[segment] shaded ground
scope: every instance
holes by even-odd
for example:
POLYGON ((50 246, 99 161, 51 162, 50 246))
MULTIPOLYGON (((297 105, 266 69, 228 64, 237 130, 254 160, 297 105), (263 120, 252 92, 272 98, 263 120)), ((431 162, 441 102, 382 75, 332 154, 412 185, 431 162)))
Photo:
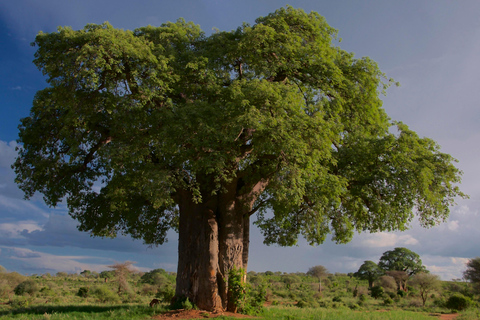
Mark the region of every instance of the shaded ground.
POLYGON ((233 317, 237 318, 250 319, 254 318, 254 317, 246 315, 235 313, 228 312, 214 313, 198 310, 173 310, 157 316, 153 317, 153 319, 161 320, 184 319, 189 319, 214 318, 222 316, 233 317))
MULTIPOLYGON (((245 315, 236 313, 226 312, 218 313, 214 313, 198 310, 174 310, 163 314, 153 317, 153 319, 161 320, 188 319, 214 318, 222 316, 232 317, 242 319, 254 319, 255 317, 245 315)), ((452 320, 457 318, 460 314, 431 314, 432 318, 437 317, 441 320, 452 320)), ((380 312, 388 312, 385 310, 377 310, 380 312)))

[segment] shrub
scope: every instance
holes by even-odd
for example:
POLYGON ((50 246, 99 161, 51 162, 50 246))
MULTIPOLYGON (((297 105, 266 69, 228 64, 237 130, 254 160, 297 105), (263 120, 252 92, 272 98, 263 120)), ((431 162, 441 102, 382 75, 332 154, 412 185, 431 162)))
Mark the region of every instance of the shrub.
POLYGON ((444 298, 443 297, 439 297, 439 298, 434 299, 433 304, 434 306, 444 308, 446 304, 446 302, 444 298))
POLYGON ((311 307, 310 303, 304 300, 301 300, 297 302, 296 306, 300 308, 306 308, 311 307))
POLYGON ((171 303, 175 295, 175 291, 173 287, 169 286, 165 286, 163 287, 158 289, 156 296, 156 298, 160 299, 160 301, 167 303, 171 303))
POLYGON ((472 304, 472 300, 469 298, 460 294, 455 294, 451 296, 450 296, 446 302, 445 306, 450 309, 461 311, 466 309, 472 304))
POLYGON ((92 290, 92 295, 96 297, 100 302, 105 303, 118 303, 120 300, 119 296, 113 292, 105 286, 99 286, 92 290))
POLYGON ((339 296, 335 296, 336 297, 332 298, 332 301, 335 302, 342 302, 342 298, 339 296))
POLYGON ((52 288, 48 287, 43 287, 44 288, 40 289, 40 292, 42 296, 55 296, 56 294, 55 292, 52 288))
POLYGON ((19 308, 23 308, 28 307, 31 301, 28 299, 24 297, 18 297, 20 298, 15 298, 11 300, 10 301, 10 305, 11 307, 16 309, 19 308))
POLYGON ((23 295, 27 294, 32 295, 39 291, 37 284, 34 280, 29 279, 22 282, 15 287, 14 292, 17 295, 23 295))
POLYGON ((385 306, 393 304, 393 302, 392 298, 389 297, 391 296, 386 296, 384 299, 384 305, 387 305, 385 306))
POLYGON ((80 287, 77 293, 77 296, 84 298, 87 298, 88 297, 89 289, 88 287, 80 287))
POLYGON ((196 308, 196 307, 193 303, 189 301, 188 297, 179 297, 178 299, 177 297, 171 306, 171 309, 178 310, 178 309, 191 310, 196 308))
POLYGON ((397 298, 397 294, 394 292, 388 291, 390 292, 386 292, 387 295, 392 299, 393 299, 397 298))
POLYGON ((359 304, 351 303, 347 306, 352 310, 357 310, 361 309, 361 306, 359 304))
POLYGON ((399 290, 401 289, 397 290, 397 296, 401 297, 405 297, 407 294, 408 293, 403 290, 399 290))
POLYGON ((384 293, 384 288, 380 286, 376 286, 369 289, 370 291, 370 295, 375 299, 377 299, 383 297, 384 293))
POLYGON ((6 280, 0 279, 0 298, 4 298, 8 297, 11 292, 13 292, 12 288, 8 283, 6 280))

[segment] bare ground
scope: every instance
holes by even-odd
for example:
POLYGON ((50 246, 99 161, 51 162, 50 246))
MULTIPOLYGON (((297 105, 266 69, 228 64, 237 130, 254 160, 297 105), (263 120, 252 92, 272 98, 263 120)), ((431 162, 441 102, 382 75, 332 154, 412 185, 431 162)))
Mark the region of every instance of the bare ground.
MULTIPOLYGON (((197 310, 184 310, 176 310, 170 311, 160 315, 153 317, 153 319, 160 320, 192 319, 213 318, 224 316, 232 317, 240 319, 254 319, 255 317, 250 316, 241 314, 228 312, 214 313, 205 311, 197 310)), ((457 318, 460 314, 431 314, 432 317, 436 317, 441 320, 452 320, 457 318)), ((376 312, 386 312, 386 310, 379 310, 376 312)))
POLYGON ((153 319, 162 320, 185 319, 189 319, 214 318, 222 316, 234 317, 236 318, 251 319, 255 317, 236 313, 227 312, 215 313, 205 311, 197 310, 185 310, 179 309, 181 310, 176 310, 170 311, 160 315, 153 317, 153 319))

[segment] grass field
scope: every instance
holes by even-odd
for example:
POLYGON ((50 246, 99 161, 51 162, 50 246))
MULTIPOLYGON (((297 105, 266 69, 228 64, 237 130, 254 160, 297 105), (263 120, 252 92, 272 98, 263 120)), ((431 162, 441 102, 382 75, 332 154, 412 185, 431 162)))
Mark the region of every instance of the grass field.
MULTIPOLYGON (((120 305, 36 305, 27 307, 13 308, 9 308, 4 306, 0 308, 0 318, 5 319, 49 319, 53 320, 68 319, 113 319, 117 320, 138 319, 150 319, 167 311, 165 307, 150 308, 144 304, 124 304, 120 305)), ((438 313, 420 312, 393 309, 371 310, 365 310, 355 311, 348 308, 329 309, 325 308, 304 308, 277 306, 272 306, 264 309, 262 313, 255 318, 261 320, 328 320, 332 319, 347 320, 431 320, 438 319, 438 313)), ((474 310, 461 314, 458 320, 468 320, 479 319, 480 314, 474 310)), ((232 320, 236 317, 219 317, 215 319, 226 320, 232 320)), ((194 319, 204 319, 207 317, 191 318, 194 319)))
MULTIPOLYGON (((385 282, 385 291, 380 298, 375 299, 368 289, 368 283, 345 274, 331 274, 322 282, 323 288, 320 294, 318 281, 302 273, 291 274, 276 272, 255 273, 251 272, 247 278, 252 289, 263 288, 268 305, 255 317, 260 320, 327 319, 346 319, 350 320, 365 319, 397 320, 401 319, 418 320, 425 319, 436 320, 440 314, 449 314, 453 312, 445 303, 452 295, 466 294, 471 305, 459 314, 456 320, 469 320, 480 319, 480 297, 467 282, 443 281, 440 286, 431 292, 424 307, 418 290, 414 287, 409 287, 408 293, 396 291, 395 287, 389 287, 385 282)), ((168 310, 166 302, 151 309, 149 303, 153 297, 169 302, 168 293, 173 294, 175 276, 162 270, 158 270, 143 274, 135 273, 130 274, 122 280, 107 272, 97 275, 92 273, 74 274, 59 273, 54 276, 48 274, 42 275, 23 276, 13 272, 0 272, 0 319, 113 319, 117 320, 158 318, 168 310)), ((206 313, 196 312, 198 319, 206 319, 206 313)), ((233 317, 223 316, 217 319, 236 319, 233 317)))

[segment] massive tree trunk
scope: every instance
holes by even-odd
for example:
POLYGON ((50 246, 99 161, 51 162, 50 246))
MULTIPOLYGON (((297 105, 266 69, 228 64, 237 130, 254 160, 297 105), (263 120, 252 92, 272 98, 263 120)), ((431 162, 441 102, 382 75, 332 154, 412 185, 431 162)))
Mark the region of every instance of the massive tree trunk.
MULTIPOLYGON (((179 255, 176 290, 176 298, 187 297, 201 309, 212 311, 236 311, 236 305, 229 295, 228 284, 228 273, 233 268, 242 269, 246 272, 248 260, 250 217, 254 203, 267 184, 266 180, 262 181, 239 194, 238 182, 234 182, 225 188, 224 192, 209 198, 201 203, 195 203, 189 191, 181 191, 177 196, 180 214, 179 229, 179 255)), ((246 282, 246 274, 242 280, 246 282)))
POLYGON ((177 275, 176 298, 187 297, 201 309, 212 311, 236 311, 236 307, 228 292, 228 273, 234 267, 246 270, 248 258, 248 251, 249 235, 248 230, 249 217, 242 204, 238 203, 234 193, 223 194, 215 199, 207 202, 197 204, 191 201, 191 196, 185 192, 179 205, 180 212, 179 231, 179 257, 177 275))

